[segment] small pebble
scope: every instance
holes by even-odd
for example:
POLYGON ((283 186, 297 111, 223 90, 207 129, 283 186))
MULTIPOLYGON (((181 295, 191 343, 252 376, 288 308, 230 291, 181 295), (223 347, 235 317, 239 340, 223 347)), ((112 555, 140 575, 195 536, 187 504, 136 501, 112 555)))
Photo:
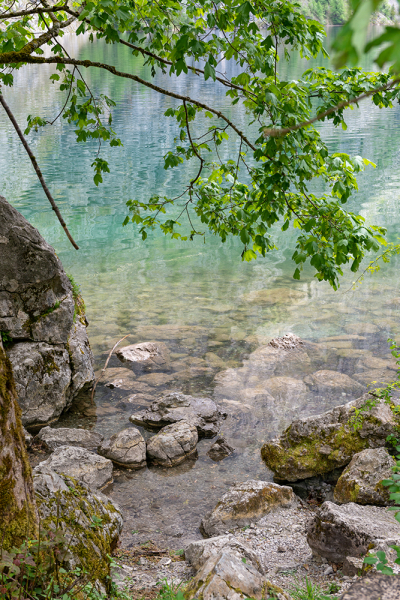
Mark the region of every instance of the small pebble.
POLYGON ((333 567, 329 566, 324 570, 324 576, 326 576, 334 573, 333 567))
POLYGON ((286 549, 282 546, 278 546, 277 551, 278 552, 282 553, 286 552, 286 549))

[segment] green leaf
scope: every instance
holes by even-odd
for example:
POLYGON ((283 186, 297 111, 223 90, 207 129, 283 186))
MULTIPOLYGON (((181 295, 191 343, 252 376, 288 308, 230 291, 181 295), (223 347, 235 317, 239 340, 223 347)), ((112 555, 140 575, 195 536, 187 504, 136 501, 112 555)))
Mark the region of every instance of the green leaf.
POLYGON ((207 61, 204 68, 204 79, 207 80, 211 77, 215 82, 216 78, 216 75, 214 67, 207 61))

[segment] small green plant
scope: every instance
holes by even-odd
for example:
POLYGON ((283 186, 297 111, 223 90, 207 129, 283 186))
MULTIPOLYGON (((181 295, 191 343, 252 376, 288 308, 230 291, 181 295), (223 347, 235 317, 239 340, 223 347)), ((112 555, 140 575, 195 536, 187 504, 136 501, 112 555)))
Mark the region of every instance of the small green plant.
POLYGON ((158 596, 156 600, 184 600, 184 595, 181 586, 182 584, 180 583, 176 586, 173 582, 169 582, 166 578, 162 580, 162 586, 158 596))
POLYGON ((79 296, 81 292, 79 284, 75 281, 74 277, 70 274, 67 274, 67 276, 70 281, 72 287, 72 291, 74 300, 76 300, 79 296))
MULTIPOLYGON (((0 600, 77 600, 130 600, 126 594, 118 589, 109 576, 107 584, 108 590, 106 595, 97 589, 96 582, 91 581, 90 574, 84 571, 79 565, 72 569, 65 569, 64 562, 69 553, 69 542, 60 530, 55 531, 40 529, 38 540, 27 540, 18 548, 14 548, 8 551, 0 547, 0 600)), ((113 559, 109 557, 111 567, 116 565, 113 559)))
POLYGON ((13 340, 9 333, 7 332, 1 331, 3 332, 0 332, 2 342, 5 347, 11 344, 13 340))
MULTIPOLYGON (((291 597, 295 600, 337 600, 337 597, 331 596, 326 596, 326 592, 317 584, 313 584, 311 580, 306 577, 304 581, 297 581, 295 586, 291 588, 290 593, 291 597)), ((328 593, 331 594, 332 593, 328 587, 328 593)), ((334 591, 338 591, 337 589, 334 591)))

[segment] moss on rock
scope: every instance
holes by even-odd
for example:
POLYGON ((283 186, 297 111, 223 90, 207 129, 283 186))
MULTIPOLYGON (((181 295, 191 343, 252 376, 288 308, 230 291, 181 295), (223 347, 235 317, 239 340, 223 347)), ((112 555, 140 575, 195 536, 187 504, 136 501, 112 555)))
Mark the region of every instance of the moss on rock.
POLYGON ((99 492, 94 492, 84 484, 66 475, 60 475, 40 465, 34 471, 34 483, 38 508, 42 525, 46 529, 61 530, 68 541, 70 554, 67 560, 68 566, 72 568, 78 565, 88 573, 92 581, 98 581, 107 586, 109 581, 109 556, 116 544, 122 529, 123 521, 119 507, 106 496, 99 492))

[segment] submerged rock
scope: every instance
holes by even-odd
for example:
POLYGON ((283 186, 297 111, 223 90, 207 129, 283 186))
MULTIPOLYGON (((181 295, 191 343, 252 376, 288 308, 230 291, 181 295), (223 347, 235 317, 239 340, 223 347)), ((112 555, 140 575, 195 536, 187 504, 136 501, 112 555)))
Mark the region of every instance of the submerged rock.
POLYGON ((98 453, 106 458, 111 460, 114 464, 130 469, 139 469, 146 466, 146 444, 144 439, 140 432, 135 428, 127 428, 115 434, 108 440, 104 441, 98 448, 98 453))
POLYGON ((6 350, 12 364, 24 427, 34 429, 57 420, 61 413, 70 407, 72 402, 87 391, 94 381, 93 358, 87 337, 83 303, 73 290, 71 283, 53 249, 24 217, 0 196, 0 332, 5 332, 11 341, 6 350))
POLYGON ((62 475, 66 475, 84 483, 91 488, 98 489, 103 489, 113 481, 113 468, 111 460, 109 460, 83 448, 70 446, 59 446, 47 460, 40 463, 39 467, 42 469, 46 467, 62 475))
POLYGON ((235 449, 227 443, 225 439, 221 437, 215 441, 215 442, 210 448, 206 454, 213 460, 217 462, 222 460, 234 452, 235 449))
POLYGON ((105 585, 110 573, 110 566, 109 556, 117 544, 123 525, 122 515, 119 506, 112 500, 98 491, 94 491, 82 482, 66 475, 57 473, 41 463, 33 471, 33 482, 36 495, 36 501, 43 528, 61 532, 65 537, 68 549, 64 562, 67 569, 73 569, 79 565, 88 574, 92 582, 99 581, 105 585))
POLYGON ((196 447, 198 440, 197 428, 193 425, 184 421, 179 421, 161 429, 161 431, 147 441, 147 454, 150 460, 155 464, 167 467, 172 467, 182 462, 196 451, 196 447))
POLYGON ((396 464, 394 460, 384 447, 375 449, 367 449, 353 456, 352 460, 343 472, 336 485, 334 492, 334 498, 336 502, 343 503, 353 502, 364 505, 368 504, 386 506, 394 503, 389 499, 390 493, 388 487, 382 486, 382 481, 391 478, 393 474, 392 467, 396 464))
POLYGON ((209 537, 223 534, 232 527, 242 527, 260 519, 275 509, 282 507, 293 507, 298 502, 291 488, 287 486, 281 486, 275 483, 255 480, 250 480, 236 485, 226 492, 213 510, 206 515, 201 522, 200 529, 204 536, 209 537))
POLYGON ((304 382, 309 386, 312 391, 315 391, 321 394, 326 393, 343 393, 355 395, 360 395, 365 391, 365 387, 347 375, 336 371, 328 370, 321 370, 305 377, 304 382))
POLYGON ((141 413, 131 415, 130 420, 134 424, 150 428, 157 429, 179 421, 185 421, 197 427, 199 437, 213 437, 219 432, 222 420, 226 417, 226 413, 218 408, 214 401, 209 398, 196 398, 189 395, 185 395, 180 392, 171 392, 161 396, 151 405, 149 409, 141 413))
POLYGON ((41 429, 36 439, 43 443, 48 451, 53 452, 58 446, 76 446, 95 451, 103 439, 102 435, 96 432, 83 429, 65 428, 52 428, 47 426, 41 429))
POLYGON ((374 573, 374 574, 363 577, 351 585, 340 598, 340 600, 395 600, 400 597, 400 578, 382 574, 374 573))
POLYGON ((105 373, 102 377, 102 381, 104 385, 110 389, 120 389, 124 391, 130 391, 134 388, 136 381, 136 376, 131 369, 126 368, 122 367, 113 368, 107 369, 105 373))
POLYGON ((336 563, 343 563, 347 556, 356 557, 364 556, 368 550, 382 550, 388 553, 390 545, 400 545, 400 525, 395 518, 394 513, 384 508, 369 506, 361 506, 352 502, 340 506, 328 501, 319 508, 308 528, 307 541, 314 553, 336 563))
POLYGON ((247 294, 243 298, 247 304, 264 304, 268 305, 281 304, 293 304, 306 298, 306 293, 287 287, 281 287, 279 288, 272 288, 268 289, 254 290, 247 294))
POLYGON ((115 354, 121 361, 128 364, 130 368, 140 371, 142 370, 151 371, 165 370, 169 367, 170 357, 167 346, 161 342, 144 342, 142 343, 126 346, 116 350, 115 354))
POLYGON ((271 469, 277 479, 288 481, 294 481, 329 472, 336 468, 347 465, 355 454, 367 448, 376 448, 385 446, 387 436, 395 431, 397 424, 395 417, 390 408, 383 402, 378 402, 377 406, 363 413, 363 423, 361 428, 355 431, 351 423, 351 419, 354 414, 354 408, 360 408, 370 396, 366 394, 357 400, 335 408, 320 415, 296 420, 287 428, 279 438, 265 443, 261 450, 262 457, 267 466, 271 469))

